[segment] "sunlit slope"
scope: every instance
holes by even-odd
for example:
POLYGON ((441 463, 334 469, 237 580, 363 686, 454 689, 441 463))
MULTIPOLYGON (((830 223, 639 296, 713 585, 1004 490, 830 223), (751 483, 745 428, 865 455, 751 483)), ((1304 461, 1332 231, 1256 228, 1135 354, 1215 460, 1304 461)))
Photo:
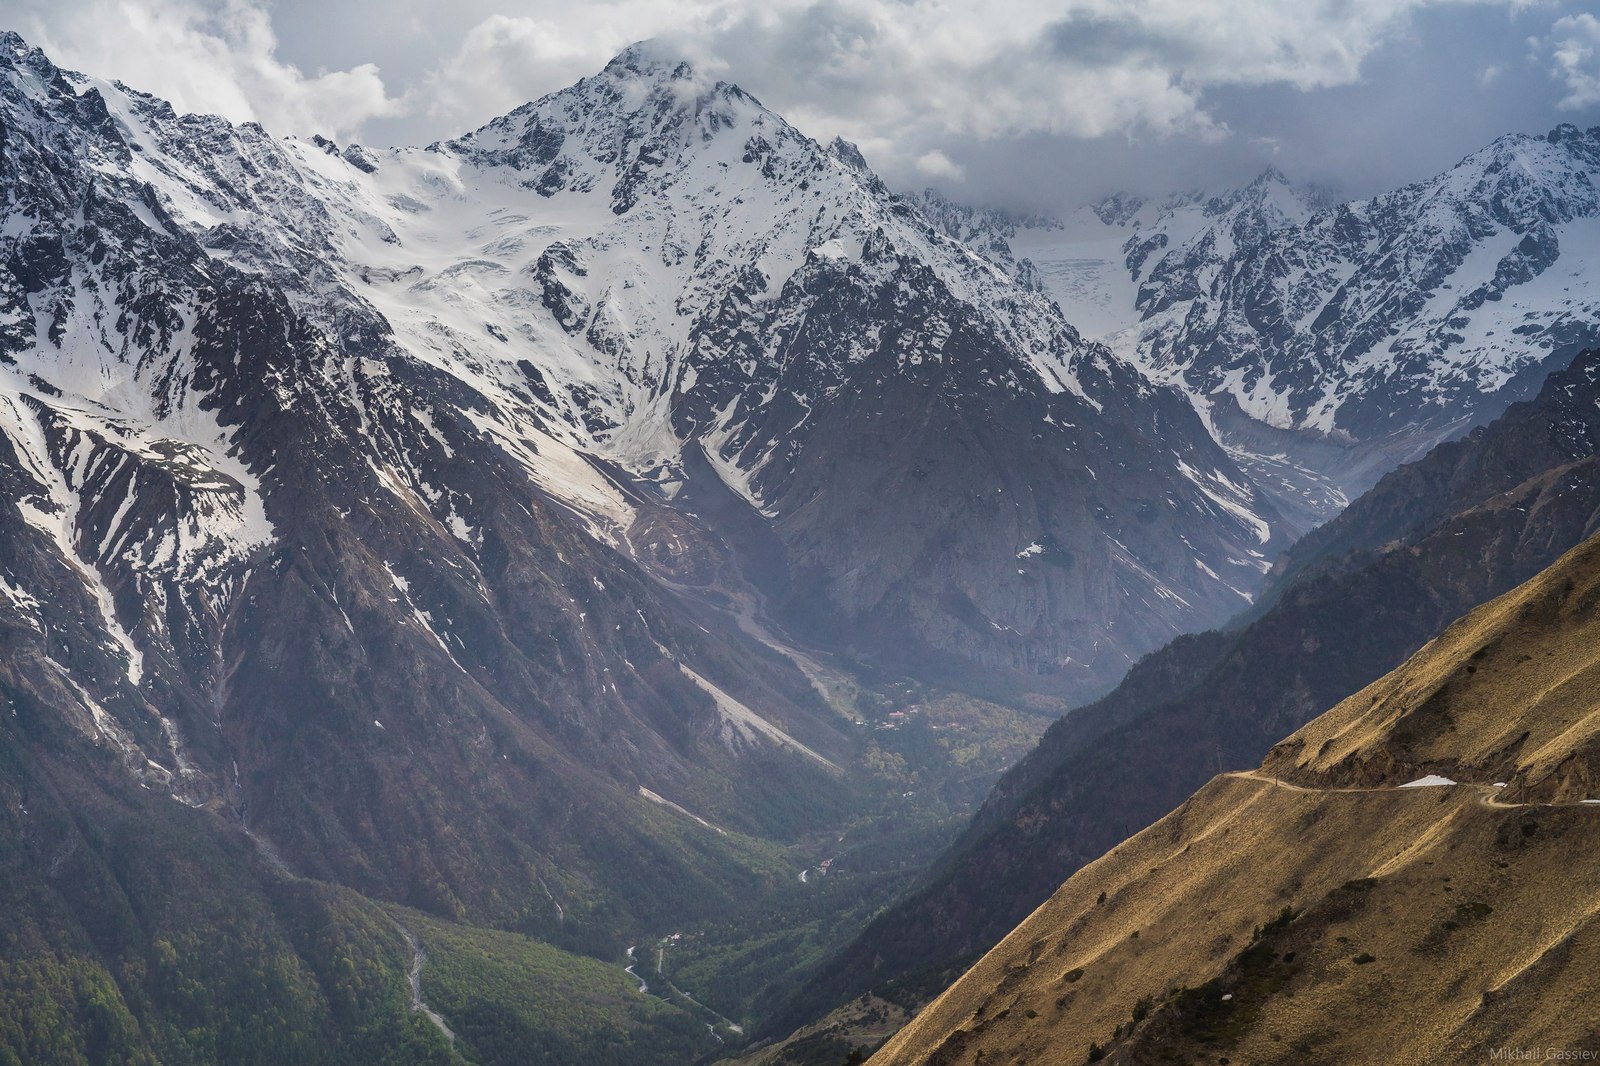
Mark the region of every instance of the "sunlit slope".
POLYGON ((876 1063, 1083 1063, 1097 1046, 1104 1062, 1474 1062, 1496 1047, 1600 1047, 1594 1015, 1600 992, 1600 803, 1593 803, 1600 700, 1600 542, 1594 537, 1522 587, 1469 614, 1397 670, 1331 710, 1275 749, 1259 772, 1219 776, 1169 816, 1081 871, 871 1060, 876 1063), (1461 784, 1403 787, 1432 774, 1461 784))
POLYGON ((1524 586, 1470 613, 1398 669, 1315 720, 1269 754, 1264 768, 1307 784, 1367 785, 1431 774, 1462 780, 1506 783, 1503 799, 1567 804, 1600 795, 1600 613, 1600 549, 1593 538, 1524 586))

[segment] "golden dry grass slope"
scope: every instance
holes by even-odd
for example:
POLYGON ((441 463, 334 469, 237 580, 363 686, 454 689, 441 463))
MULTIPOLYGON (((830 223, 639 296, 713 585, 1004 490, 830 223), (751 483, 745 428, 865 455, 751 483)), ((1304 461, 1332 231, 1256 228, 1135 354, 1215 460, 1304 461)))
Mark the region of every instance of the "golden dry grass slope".
MULTIPOLYGON (((874 1066, 1123 1063, 1479 1063, 1527 1052, 1600 1052, 1600 798, 1600 543, 1599 536, 1574 549, 1535 579, 1464 617, 1394 672, 1343 702, 1275 748, 1259 771, 1219 776, 1167 817, 1083 869, 870 1060, 874 1066), (1432 774, 1460 784, 1403 787, 1432 774)), ((1129 773, 1161 773, 1155 764, 1129 773)))

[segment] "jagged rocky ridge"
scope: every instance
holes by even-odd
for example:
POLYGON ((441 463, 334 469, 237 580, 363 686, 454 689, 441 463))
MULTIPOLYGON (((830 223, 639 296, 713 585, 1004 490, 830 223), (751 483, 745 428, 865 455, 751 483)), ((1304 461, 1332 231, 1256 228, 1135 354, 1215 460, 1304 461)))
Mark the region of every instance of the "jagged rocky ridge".
POLYGON ((1363 442, 1392 440, 1404 459, 1460 424, 1469 424, 1536 390, 1546 363, 1594 339, 1600 301, 1588 278, 1600 235, 1600 201, 1593 182, 1600 169, 1600 130, 1561 126, 1544 136, 1514 135, 1502 138, 1436 177, 1369 200, 1346 203, 1299 221, 1220 242, 1211 234, 1158 258, 1140 284, 1140 344, 1151 367, 1182 377, 1198 393, 1229 395, 1248 415, 1281 428, 1307 429, 1363 442))
POLYGON ((399 346, 381 314, 344 292, 315 252, 332 228, 262 131, 209 119, 178 119, 156 101, 66 75, 11 37, 4 48, 5 327, 3 576, 7 696, 51 706, 105 746, 145 785, 235 818, 297 870, 448 914, 468 913, 555 931, 568 916, 591 933, 739 890, 725 844, 641 797, 642 787, 737 830, 785 833, 814 821, 826 806, 803 799, 843 748, 832 717, 794 667, 724 624, 714 631, 531 476, 531 455, 583 465, 533 428, 508 446, 481 428, 490 401, 399 346), (240 206, 248 196, 304 211, 292 257, 265 263, 246 244, 266 233, 240 206), (179 222, 177 210, 212 213, 207 229, 179 222))
MULTIPOLYGON (((540 345, 542 382, 566 411, 581 446, 651 479, 669 495, 705 468, 759 512, 784 549, 784 573, 770 576, 765 591, 778 612, 812 632, 842 635, 863 652, 940 664, 951 654, 987 667, 1061 675, 1070 684, 1091 684, 1121 670, 1128 650, 1250 591, 1261 556, 1271 554, 1273 513, 1169 395, 1079 336, 1044 300, 892 198, 848 144, 822 149, 743 93, 639 47, 575 88, 520 110, 444 148, 502 181, 542 193, 540 218, 565 234, 532 263, 538 305, 526 314, 527 290, 503 287, 475 311, 540 345)), ((475 250, 481 268, 514 271, 537 246, 519 231, 475 250)), ((504 356, 473 324, 457 333, 503 370, 504 356)))
POLYGON ((1303 504, 1306 519, 1324 520, 1394 467, 1535 393, 1544 376, 1600 337, 1600 295, 1591 281, 1600 243, 1600 130, 1563 125, 1544 135, 1504 136, 1435 177, 1368 199, 1340 203, 1325 190, 1297 185, 1272 168, 1251 183, 1219 195, 1188 194, 1156 202, 1118 196, 1058 220, 944 210, 934 215, 977 241, 1003 245, 1020 278, 1037 279, 1073 320, 1160 379, 1189 390, 1235 456, 1288 510, 1303 504))

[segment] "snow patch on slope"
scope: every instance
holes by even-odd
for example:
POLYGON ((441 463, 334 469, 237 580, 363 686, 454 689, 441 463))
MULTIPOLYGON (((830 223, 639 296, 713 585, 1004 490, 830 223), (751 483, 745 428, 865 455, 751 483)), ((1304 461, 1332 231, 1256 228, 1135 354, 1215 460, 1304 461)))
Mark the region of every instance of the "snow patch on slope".
POLYGON ((686 665, 679 663, 680 671, 712 698, 722 719, 723 725, 722 738, 726 746, 736 751, 740 745, 755 743, 759 739, 765 739, 782 747, 791 747, 831 770, 839 772, 840 768, 830 760, 798 741, 686 665))

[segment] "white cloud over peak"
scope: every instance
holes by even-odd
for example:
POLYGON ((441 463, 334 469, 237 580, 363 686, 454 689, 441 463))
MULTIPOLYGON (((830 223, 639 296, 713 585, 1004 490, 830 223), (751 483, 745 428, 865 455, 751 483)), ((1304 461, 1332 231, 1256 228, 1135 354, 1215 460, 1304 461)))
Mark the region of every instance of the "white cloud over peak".
POLYGON ((936 180, 963 180, 964 170, 940 150, 932 149, 915 160, 915 166, 919 173, 936 180))
MULTIPOLYGON (((1460 107, 1459 98, 1430 92, 1454 76, 1453 58, 1464 43, 1474 56, 1460 76, 1491 105, 1550 71, 1539 116, 1600 106, 1600 22, 1576 0, 993 0, 984 5, 958 0, 583 0, 454 0, 449 6, 418 0, 118 0, 11 0, 17 27, 64 65, 126 81, 187 109, 259 121, 274 131, 413 145, 454 136, 588 74, 633 41, 655 37, 708 72, 737 82, 816 138, 843 136, 861 145, 873 164, 895 179, 991 182, 1007 168, 987 157, 1082 168, 1094 155, 1070 147, 1091 140, 1104 152, 1150 153, 1256 154, 1260 136, 1293 138, 1306 124, 1280 125, 1330 88, 1379 101, 1385 89, 1436 108, 1460 107), (1534 65, 1523 42, 1533 20, 1549 30, 1533 38, 1534 65), (1374 69, 1389 81, 1367 93, 1374 69)), ((1348 133, 1354 126, 1330 93, 1319 114, 1348 133)), ((1384 105, 1366 123, 1379 132, 1409 113, 1384 105)), ((1472 124, 1452 111, 1439 115, 1451 129, 1472 124)))
POLYGON ((1560 18, 1552 25, 1549 40, 1553 75, 1564 84, 1566 95, 1557 103, 1562 109, 1573 110, 1600 106, 1600 20, 1588 12, 1560 18))
MULTIPOLYGON (((268 8, 251 0, 35 0, 37 28, 59 60, 138 83, 186 108, 254 118, 286 131, 352 133, 371 118, 401 116, 455 123, 435 134, 451 134, 582 76, 631 41, 658 35, 714 63, 779 107, 861 140, 902 139, 894 131, 914 132, 922 141, 907 158, 925 155, 935 132, 989 137, 1036 133, 1094 137, 1115 131, 1217 137, 1224 131, 1206 107, 1206 91, 1222 86, 1282 85, 1301 91, 1351 83, 1374 50, 1408 29, 1410 17, 1424 8, 1517 0, 1193 0, 998 0, 982 5, 936 0, 611 0, 579 4, 538 0, 464 23, 423 8, 399 20, 373 2, 375 33, 391 21, 439 42, 429 70, 410 73, 407 93, 393 94, 370 62, 311 76, 277 57, 279 40, 268 8)), ((1557 57, 1581 75, 1591 15, 1561 20, 1573 45, 1557 57)))
POLYGON ((1092 138, 1110 135, 1219 141, 1231 133, 1208 105, 1207 94, 1219 88, 1275 85, 1300 92, 1354 83, 1373 52, 1410 32, 1414 15, 1427 8, 1509 5, 1505 0, 1316 0, 1288 5, 1278 0, 1001 0, 980 6, 930 0, 769 0, 765 3, 707 5, 678 20, 675 38, 694 41, 727 62, 733 76, 816 135, 842 134, 865 145, 888 145, 901 164, 917 166, 952 135, 987 139, 1036 135, 1092 138))
POLYGON ((343 137, 353 134, 372 118, 399 114, 403 104, 389 94, 376 67, 369 63, 310 76, 277 58, 278 39, 266 9, 240 0, 206 8, 181 0, 93 0, 87 3, 61 5, 50 19, 36 19, 30 36, 60 64, 104 77, 114 77, 169 100, 181 111, 220 114, 234 121, 258 121, 273 131, 303 133, 321 131, 343 137))
MULTIPOLYGON (((572 5, 548 18, 492 14, 467 30, 459 45, 428 73, 412 102, 418 109, 449 123, 452 132, 474 127, 496 115, 596 71, 608 59, 634 40, 623 26, 635 20, 584 18, 584 5, 572 5)), ((611 8, 614 15, 622 5, 598 5, 611 8)))

